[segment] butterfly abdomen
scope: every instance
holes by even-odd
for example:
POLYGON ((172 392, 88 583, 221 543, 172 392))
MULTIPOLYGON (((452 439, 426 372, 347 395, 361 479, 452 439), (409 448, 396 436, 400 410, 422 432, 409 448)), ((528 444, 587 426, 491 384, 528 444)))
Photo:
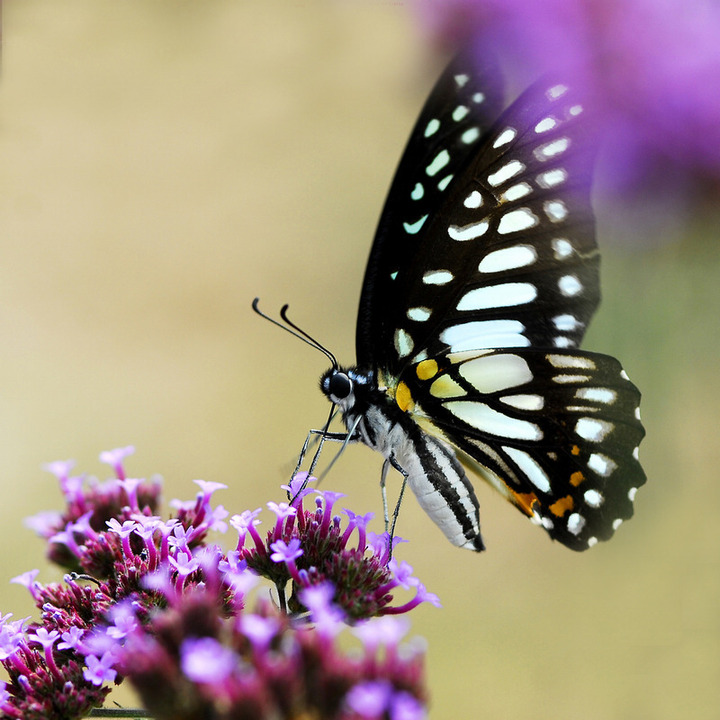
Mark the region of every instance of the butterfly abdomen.
POLYGON ((338 403, 343 413, 343 419, 353 440, 360 441, 377 451, 399 471, 404 475, 419 504, 454 545, 478 551, 485 549, 480 534, 479 505, 472 486, 451 447, 440 439, 424 432, 413 417, 405 412, 405 399, 398 388, 389 394, 378 387, 373 374, 352 369, 347 371, 332 371, 322 386, 327 393, 332 385, 345 387, 339 376, 349 378, 349 393, 338 403))

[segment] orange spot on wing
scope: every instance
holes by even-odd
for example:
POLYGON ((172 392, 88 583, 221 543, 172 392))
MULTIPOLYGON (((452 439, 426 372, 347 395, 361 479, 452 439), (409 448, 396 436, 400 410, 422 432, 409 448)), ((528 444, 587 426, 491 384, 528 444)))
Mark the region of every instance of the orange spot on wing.
POLYGON ((568 510, 572 510, 574 506, 574 502, 572 497, 568 495, 556 501, 556 502, 549 506, 549 510, 557 517, 562 517, 568 510))
POLYGON ((571 484, 576 487, 585 480, 585 477, 581 471, 576 471, 571 474, 570 479, 571 484))
POLYGON ((534 493, 517 493, 511 490, 510 491, 512 500, 521 510, 529 516, 532 517, 534 513, 533 508, 534 504, 538 503, 538 499, 534 493))
POLYGON ((409 388, 404 382, 400 382, 397 387, 395 397, 396 402, 400 409, 404 412, 412 408, 414 402, 409 388))
POLYGON ((571 447, 571 454, 575 456, 579 455, 580 454, 580 450, 579 446, 575 445, 571 447))

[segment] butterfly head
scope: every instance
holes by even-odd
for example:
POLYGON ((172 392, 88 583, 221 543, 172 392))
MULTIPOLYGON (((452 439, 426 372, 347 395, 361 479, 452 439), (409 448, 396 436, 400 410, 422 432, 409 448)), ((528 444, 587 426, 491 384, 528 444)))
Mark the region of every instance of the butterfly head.
POLYGON ((320 386, 322 391, 328 398, 333 403, 339 406, 342 411, 346 411, 355 404, 355 374, 345 369, 337 367, 333 367, 324 373, 320 380, 320 386))

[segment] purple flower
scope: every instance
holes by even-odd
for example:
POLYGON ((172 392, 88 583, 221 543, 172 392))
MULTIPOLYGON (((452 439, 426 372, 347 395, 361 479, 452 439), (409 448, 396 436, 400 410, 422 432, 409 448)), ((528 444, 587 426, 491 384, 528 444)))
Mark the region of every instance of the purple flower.
POLYGON ((101 685, 105 682, 111 682, 115 680, 117 673, 113 668, 114 661, 111 652, 106 652, 99 658, 94 655, 88 655, 86 658, 86 667, 83 673, 84 678, 89 682, 97 686, 101 685))
POLYGON ((292 563, 303 554, 299 538, 292 538, 288 544, 284 540, 279 540, 273 543, 270 547, 274 551, 270 557, 273 562, 282 563, 292 563))
POLYGON ((382 717, 389 705, 392 693, 392 686, 385 680, 373 680, 356 684, 347 694, 346 701, 348 708, 363 718, 373 719, 382 717))
POLYGON ((210 637, 190 638, 184 641, 180 648, 181 664, 182 670, 187 677, 196 682, 205 683, 221 683, 233 672, 238 662, 237 656, 228 648, 215 639, 210 637))
POLYGON ((58 650, 72 650, 79 651, 81 646, 84 632, 78 627, 72 627, 62 633, 61 637, 62 641, 58 643, 58 650))
POLYGON ((56 476, 56 478, 62 482, 66 480, 70 475, 71 471, 75 465, 75 460, 67 460, 65 461, 54 461, 43 465, 43 469, 51 473, 56 476))
POLYGON ((335 639, 349 622, 417 605, 421 594, 403 606, 391 605, 394 587, 422 587, 411 575, 411 567, 396 563, 386 566, 363 540, 368 517, 347 512, 347 528, 332 510, 340 494, 321 493, 313 510, 304 509, 301 496, 293 504, 269 503, 275 515, 274 527, 262 538, 256 528, 258 511, 234 516, 232 522, 239 530, 240 548, 224 554, 218 546, 207 544, 206 532, 224 516, 224 508, 211 509, 208 500, 216 485, 204 484, 194 504, 176 503, 177 517, 164 521, 154 513, 160 486, 125 478, 121 463, 126 449, 105 456, 122 479, 81 484, 65 496, 67 508, 47 538, 55 549, 62 540, 67 552, 50 555, 64 567, 80 568, 80 574, 66 573, 63 583, 41 584, 35 570, 17 578, 32 594, 43 620, 39 623, 0 617, 0 661, 11 679, 4 690, 0 687, 0 711, 9 717, 80 717, 101 704, 110 690, 108 683, 130 679, 153 717, 169 720, 189 711, 197 717, 341 717, 347 696, 368 708, 381 695, 384 714, 393 720, 414 720, 425 706, 421 653, 398 652, 402 632, 386 618, 378 641, 366 630, 363 653, 346 654, 335 639), (282 610, 267 602, 258 602, 252 612, 246 609, 248 593, 259 580, 256 571, 275 582, 282 610), (288 613, 309 614, 312 623, 295 623, 288 613), (244 535, 252 535, 254 548, 243 547, 244 535), (359 545, 347 545, 356 528, 359 545), (288 600, 283 592, 290 580, 293 590, 288 600), (68 562, 69 549, 74 555, 73 565, 68 562))
POLYGON ((280 625, 277 619, 273 617, 265 617, 251 613, 245 613, 239 616, 239 628, 244 635, 249 639, 253 647, 259 651, 264 651, 269 647, 270 643, 278 634, 280 630, 280 625))
POLYGON ((125 480, 125 473, 122 463, 124 459, 135 452, 135 448, 132 446, 125 446, 127 447, 118 448, 113 450, 101 452, 99 457, 100 461, 111 465, 114 469, 119 480, 125 480))

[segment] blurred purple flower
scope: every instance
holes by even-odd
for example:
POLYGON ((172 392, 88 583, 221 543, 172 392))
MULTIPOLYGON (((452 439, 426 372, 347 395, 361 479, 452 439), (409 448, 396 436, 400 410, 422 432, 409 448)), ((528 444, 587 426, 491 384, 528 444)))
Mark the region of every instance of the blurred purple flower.
POLYGON ((444 2, 419 2, 415 4, 425 26, 436 41, 454 47, 470 42, 480 55, 492 53, 521 74, 524 84, 548 70, 559 71, 594 96, 602 109, 601 123, 606 144, 602 161, 608 165, 604 177, 618 195, 647 188, 647 195, 665 190, 662 198, 654 198, 667 216, 685 196, 697 195, 698 184, 715 191, 720 178, 720 4, 709 0, 466 0, 448 0, 444 2))
POLYGON ((231 649, 224 646, 216 639, 208 637, 202 638, 190 638, 184 641, 180 647, 181 665, 184 674, 193 681, 203 683, 222 683, 230 674, 239 662, 237 656, 231 649))

